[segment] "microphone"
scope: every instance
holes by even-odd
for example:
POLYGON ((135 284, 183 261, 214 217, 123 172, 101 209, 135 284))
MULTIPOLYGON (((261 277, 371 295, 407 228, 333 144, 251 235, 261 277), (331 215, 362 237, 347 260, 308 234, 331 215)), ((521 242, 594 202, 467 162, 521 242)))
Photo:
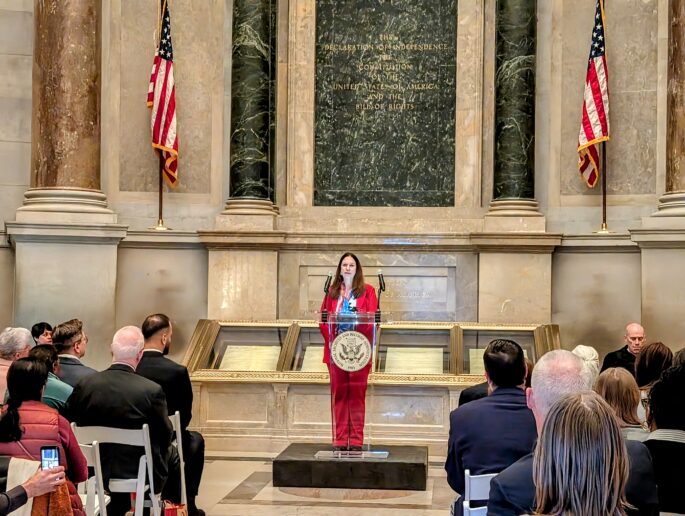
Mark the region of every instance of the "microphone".
POLYGON ((333 274, 330 272, 328 272, 327 278, 325 282, 324 289, 324 293, 327 294, 328 294, 329 290, 332 280, 333 274))
POLYGON ((383 274, 381 270, 378 271, 379 289, 382 293, 383 292, 386 290, 386 285, 385 283, 383 274))

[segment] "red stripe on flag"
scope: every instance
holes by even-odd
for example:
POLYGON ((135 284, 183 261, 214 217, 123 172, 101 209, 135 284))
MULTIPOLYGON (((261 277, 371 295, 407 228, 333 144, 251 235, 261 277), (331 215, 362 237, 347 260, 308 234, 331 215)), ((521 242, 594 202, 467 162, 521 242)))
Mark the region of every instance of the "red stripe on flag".
POLYGON ((596 60, 593 60, 590 65, 588 71, 589 79, 590 77, 591 90, 594 100, 595 107, 601 126, 601 135, 605 134, 607 125, 606 122, 606 117, 604 109, 604 104, 603 97, 596 69, 596 60))

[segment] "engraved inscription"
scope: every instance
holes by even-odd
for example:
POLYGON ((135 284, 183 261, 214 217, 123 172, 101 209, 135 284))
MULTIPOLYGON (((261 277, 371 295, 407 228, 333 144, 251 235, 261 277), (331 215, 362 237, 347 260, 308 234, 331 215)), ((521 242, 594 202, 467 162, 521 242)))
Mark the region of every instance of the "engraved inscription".
POLYGON ((314 205, 422 206, 452 206, 454 202, 456 0, 351 0, 344 2, 333 0, 317 0, 315 168, 314 205))

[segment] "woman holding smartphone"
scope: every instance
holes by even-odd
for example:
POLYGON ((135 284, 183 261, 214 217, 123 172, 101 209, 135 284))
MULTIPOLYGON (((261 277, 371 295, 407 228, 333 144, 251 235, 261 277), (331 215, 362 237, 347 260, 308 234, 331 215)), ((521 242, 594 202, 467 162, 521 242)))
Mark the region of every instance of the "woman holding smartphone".
POLYGON ((48 375, 47 366, 33 358, 22 358, 12 362, 7 375, 7 385, 9 396, 6 406, 6 411, 0 420, 0 455, 41 461, 41 447, 46 449, 45 456, 54 454, 54 447, 58 449, 59 464, 64 467, 73 509, 76 516, 84 515, 83 507, 74 485, 87 480, 87 462, 79 446, 68 421, 55 410, 40 402, 48 375))

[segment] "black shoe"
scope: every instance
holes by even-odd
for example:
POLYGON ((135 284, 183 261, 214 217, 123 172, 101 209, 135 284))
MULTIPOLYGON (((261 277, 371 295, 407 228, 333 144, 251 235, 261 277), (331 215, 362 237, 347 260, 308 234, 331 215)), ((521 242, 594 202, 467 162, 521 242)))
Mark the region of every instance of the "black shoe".
POLYGON ((187 507, 188 515, 189 516, 205 516, 205 511, 196 507, 195 499, 194 497, 190 499, 189 498, 187 507))
POLYGON ((348 447, 343 445, 341 446, 334 445, 336 446, 333 446, 333 452, 340 452, 345 451, 349 448, 348 447))
POLYGON ((360 452, 364 449, 363 448, 361 445, 352 445, 347 448, 351 451, 360 452))

